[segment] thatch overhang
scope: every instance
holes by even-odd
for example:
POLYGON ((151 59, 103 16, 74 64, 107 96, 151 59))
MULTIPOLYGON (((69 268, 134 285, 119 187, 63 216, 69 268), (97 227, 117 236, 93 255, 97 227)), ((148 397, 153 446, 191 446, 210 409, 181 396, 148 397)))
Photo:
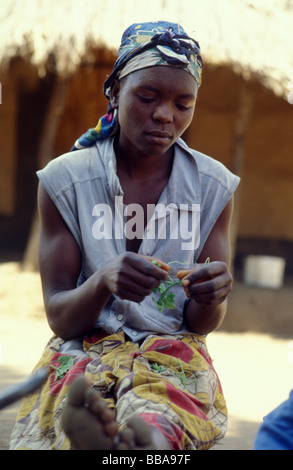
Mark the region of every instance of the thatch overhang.
POLYGON ((122 32, 130 23, 148 20, 167 19, 181 23, 189 34, 194 36, 200 41, 205 61, 210 64, 221 65, 228 64, 247 79, 254 75, 267 87, 286 99, 292 87, 293 73, 293 0, 287 0, 196 0, 147 0, 122 0, 98 3, 87 0, 79 0, 74 3, 70 0, 2 0, 0 11, 0 63, 2 67, 8 64, 12 57, 19 56, 26 58, 37 67, 41 76, 45 73, 46 65, 52 58, 58 74, 63 75, 72 73, 82 61, 91 61, 90 47, 106 46, 110 49, 116 50, 119 45, 122 32))

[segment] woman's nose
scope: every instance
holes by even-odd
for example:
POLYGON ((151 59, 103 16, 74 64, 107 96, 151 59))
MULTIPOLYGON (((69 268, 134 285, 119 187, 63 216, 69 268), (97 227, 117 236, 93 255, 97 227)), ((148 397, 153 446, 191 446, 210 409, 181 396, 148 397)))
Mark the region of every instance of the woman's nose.
POLYGON ((171 105, 167 103, 161 103, 156 106, 156 107, 153 113, 153 119, 155 120, 163 123, 172 122, 173 118, 173 113, 171 105))

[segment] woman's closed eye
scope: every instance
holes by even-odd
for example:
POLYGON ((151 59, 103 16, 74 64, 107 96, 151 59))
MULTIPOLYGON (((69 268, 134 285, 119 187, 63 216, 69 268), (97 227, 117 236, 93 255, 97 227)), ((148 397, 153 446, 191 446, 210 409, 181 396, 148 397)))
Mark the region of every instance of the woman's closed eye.
POLYGON ((176 103, 176 107, 180 110, 183 111, 187 111, 192 107, 188 105, 183 104, 185 105, 178 103, 176 103))
POLYGON ((155 98, 154 97, 150 97, 141 95, 137 95, 140 100, 144 103, 149 103, 153 102, 155 98))

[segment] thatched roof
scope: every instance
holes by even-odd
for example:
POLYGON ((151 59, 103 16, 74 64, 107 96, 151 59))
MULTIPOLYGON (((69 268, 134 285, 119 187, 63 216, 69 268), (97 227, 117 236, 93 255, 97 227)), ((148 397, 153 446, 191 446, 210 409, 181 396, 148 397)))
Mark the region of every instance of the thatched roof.
POLYGON ((107 2, 97 2, 85 0, 1 0, 0 15, 0 62, 2 66, 14 56, 19 55, 27 57, 42 73, 44 64, 53 53, 58 73, 62 74, 71 73, 87 54, 89 45, 106 45, 111 49, 117 49, 123 31, 130 23, 150 20, 165 19, 181 23, 189 34, 199 39, 205 62, 215 64, 229 64, 246 78, 256 75, 264 85, 286 98, 293 85, 293 0, 147 0, 111 0, 107 2))

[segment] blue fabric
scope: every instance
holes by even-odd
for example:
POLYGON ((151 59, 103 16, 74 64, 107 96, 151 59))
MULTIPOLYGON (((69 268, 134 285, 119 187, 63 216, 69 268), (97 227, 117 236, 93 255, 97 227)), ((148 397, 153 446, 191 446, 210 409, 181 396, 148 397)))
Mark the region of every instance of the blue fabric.
POLYGON ((90 129, 80 137, 76 141, 74 145, 70 151, 78 150, 89 147, 95 144, 99 140, 105 139, 115 133, 117 125, 115 118, 115 112, 110 110, 108 113, 100 118, 96 127, 90 129))
POLYGON ((188 36, 180 25, 164 21, 159 21, 150 23, 134 24, 125 30, 118 53, 118 57, 114 65, 113 72, 106 81, 104 85, 104 90, 105 96, 109 96, 109 89, 112 82, 117 76, 118 73, 131 58, 149 49, 153 49, 160 54, 163 59, 171 65, 182 66, 184 69, 184 64, 188 63, 193 64, 194 75, 199 87, 201 83, 201 72, 203 65, 203 61, 200 52, 200 48, 199 43, 188 36), (193 55, 197 60, 192 60, 193 55), (162 49, 157 46, 164 46, 162 49))
POLYGON ((254 450, 293 450, 293 389, 290 393, 289 398, 264 418, 264 420, 257 434, 254 444, 254 450))

